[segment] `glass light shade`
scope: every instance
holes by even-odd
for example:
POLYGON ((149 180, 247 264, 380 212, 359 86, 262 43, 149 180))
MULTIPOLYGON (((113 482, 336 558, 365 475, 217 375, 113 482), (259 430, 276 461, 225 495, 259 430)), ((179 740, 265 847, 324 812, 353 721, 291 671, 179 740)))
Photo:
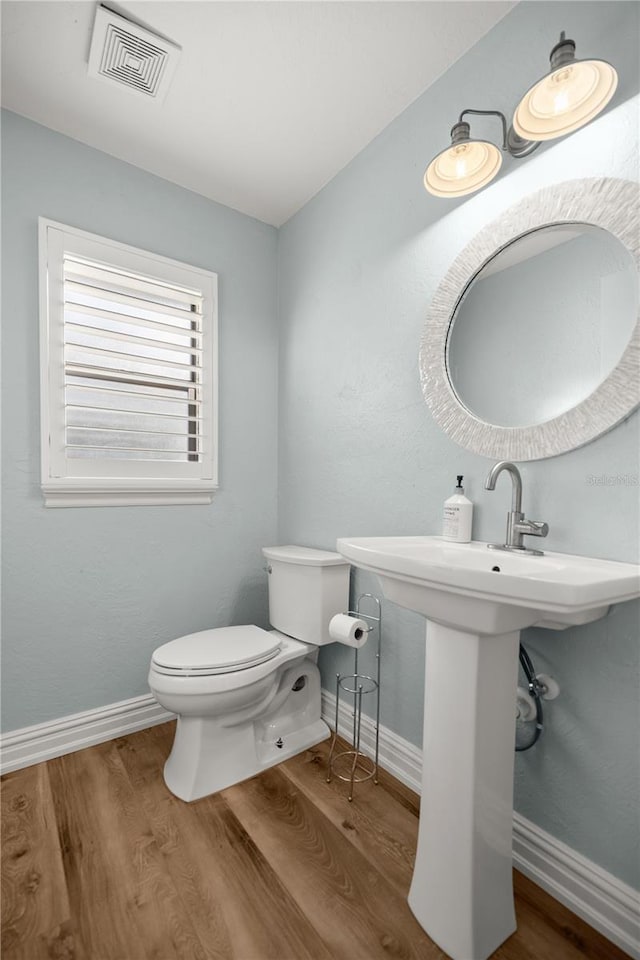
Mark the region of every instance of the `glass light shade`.
POLYGON ((572 60, 554 70, 539 81, 525 94, 517 108, 513 118, 513 127, 518 135, 528 140, 541 141, 553 139, 574 131, 592 120, 608 103, 616 90, 618 79, 616 71, 609 63, 599 60, 572 60))
POLYGON ((431 161, 424 175, 424 184, 427 191, 438 197, 459 197, 473 192, 485 186, 497 175, 502 163, 502 156, 500 151, 494 144, 484 141, 467 140, 453 145, 440 153, 431 161))

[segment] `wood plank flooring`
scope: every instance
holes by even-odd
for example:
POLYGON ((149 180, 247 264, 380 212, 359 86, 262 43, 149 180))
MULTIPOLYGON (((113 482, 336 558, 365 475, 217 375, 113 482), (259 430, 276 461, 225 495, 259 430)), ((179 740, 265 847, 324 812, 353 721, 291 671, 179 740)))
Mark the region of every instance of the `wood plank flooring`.
MULTIPOLYGON (((389 776, 357 786, 353 804, 347 801, 344 782, 325 783, 327 743, 241 784, 189 805, 172 796, 163 784, 162 769, 172 743, 173 724, 166 724, 16 772, 2 778, 2 960, 379 960, 446 960, 446 955, 427 937, 406 904, 417 837, 418 797, 389 776)), ((518 931, 494 953, 495 960, 624 960, 625 954, 517 872, 515 878, 518 931)))

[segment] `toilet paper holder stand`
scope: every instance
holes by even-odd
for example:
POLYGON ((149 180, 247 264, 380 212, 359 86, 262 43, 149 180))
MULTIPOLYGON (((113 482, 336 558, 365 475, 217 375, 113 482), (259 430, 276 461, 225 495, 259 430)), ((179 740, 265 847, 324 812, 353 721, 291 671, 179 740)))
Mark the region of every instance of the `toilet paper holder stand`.
POLYGON ((354 784, 372 779, 374 783, 378 782, 380 695, 380 659, 382 613, 380 599, 372 594, 366 593, 359 596, 354 610, 347 610, 346 614, 366 621, 368 633, 376 632, 375 677, 359 672, 359 648, 354 648, 354 673, 344 674, 336 673, 335 722, 328 760, 326 782, 331 782, 332 776, 349 783, 348 801, 352 801, 354 784), (376 695, 373 759, 361 751, 362 697, 372 694, 376 695), (347 749, 336 752, 340 711, 340 692, 353 695, 351 746, 347 749), (375 614, 362 612, 363 602, 376 610, 375 614))

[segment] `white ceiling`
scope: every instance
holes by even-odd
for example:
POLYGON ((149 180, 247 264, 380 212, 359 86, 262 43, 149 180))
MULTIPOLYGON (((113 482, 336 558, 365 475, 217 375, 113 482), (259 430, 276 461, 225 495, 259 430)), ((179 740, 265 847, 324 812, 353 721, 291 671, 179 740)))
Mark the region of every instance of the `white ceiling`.
POLYGON ((105 4, 183 48, 172 85, 163 104, 86 74, 96 3, 85 0, 3 0, 0 9, 2 20, 2 102, 5 107, 96 148, 270 224, 280 225, 296 212, 384 128, 513 7, 516 2, 446 2, 329 2, 268 0, 224 2, 181 0, 143 1, 105 4))

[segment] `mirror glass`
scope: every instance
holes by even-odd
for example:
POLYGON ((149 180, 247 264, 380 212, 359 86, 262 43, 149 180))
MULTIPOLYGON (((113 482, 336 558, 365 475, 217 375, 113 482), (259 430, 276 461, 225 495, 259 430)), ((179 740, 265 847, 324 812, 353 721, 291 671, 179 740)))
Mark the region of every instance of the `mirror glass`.
POLYGON ((476 273, 457 303, 447 335, 446 362, 450 383, 458 399, 473 416, 489 424, 507 427, 524 427, 544 423, 569 410, 590 396, 615 368, 631 338, 638 316, 638 275, 632 253, 606 229, 583 223, 558 223, 533 230, 508 243, 476 273))

